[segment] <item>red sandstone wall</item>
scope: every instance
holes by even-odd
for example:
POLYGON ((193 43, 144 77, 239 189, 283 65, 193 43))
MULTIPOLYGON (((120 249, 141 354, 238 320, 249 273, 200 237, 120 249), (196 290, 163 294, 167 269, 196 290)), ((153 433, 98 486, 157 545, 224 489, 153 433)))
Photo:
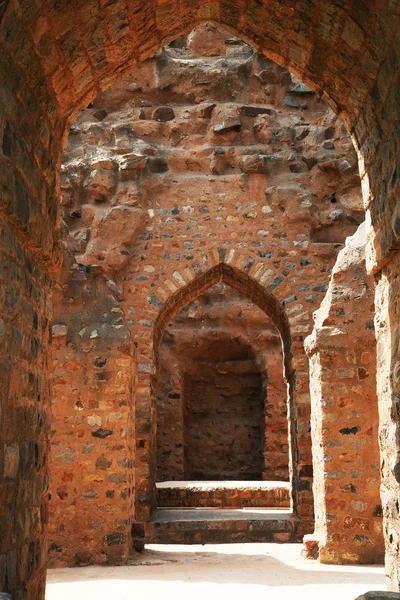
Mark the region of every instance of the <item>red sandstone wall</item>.
POLYGON ((54 297, 54 310, 57 317, 53 324, 54 371, 53 376, 53 413, 51 443, 51 488, 49 540, 50 566, 119 563, 125 559, 131 548, 131 527, 133 516, 134 477, 133 464, 133 427, 131 409, 135 364, 133 353, 133 343, 122 312, 118 289, 97 270, 77 265, 66 257, 63 270, 69 273, 68 280, 57 285, 54 297))
POLYGON ((190 480, 262 480, 264 447, 264 397, 261 373, 257 367, 252 350, 241 343, 233 342, 228 338, 224 340, 205 340, 203 347, 204 353, 194 359, 184 375, 184 435, 185 479, 190 480))
POLYGON ((399 300, 400 294, 399 281, 400 261, 397 255, 391 263, 384 268, 377 278, 375 325, 377 341, 377 384, 379 416, 380 463, 382 476, 381 487, 381 494, 383 509, 383 526, 385 537, 385 555, 386 573, 389 589, 399 592, 400 580, 400 566, 399 562, 400 550, 400 507, 399 500, 400 478, 400 403, 399 399, 400 379, 400 363, 398 359, 399 319, 399 300))
POLYGON ((288 388, 287 383, 283 377, 283 363, 282 348, 280 344, 269 344, 263 356, 266 366, 267 379, 265 387, 266 391, 265 424, 265 438, 263 479, 273 481, 289 481, 289 458, 290 454, 289 447, 290 441, 288 437, 288 388))
POLYGON ((47 546, 43 542, 48 515, 46 506, 48 494, 48 436, 50 424, 49 362, 48 354, 50 341, 50 279, 44 267, 15 237, 4 219, 0 214, 0 459, 0 590, 15 594, 15 598, 34 600, 44 595, 47 546))
MULTIPOLYGON (((185 48, 167 48, 137 68, 114 89, 99 96, 72 129, 66 149, 62 178, 62 208, 68 230, 67 243, 79 263, 100 265, 122 290, 123 310, 137 346, 138 368, 134 419, 136 434, 135 458, 136 494, 135 520, 146 521, 154 505, 154 484, 156 473, 155 408, 151 393, 151 374, 154 367, 153 346, 154 324, 165 302, 202 273, 222 262, 247 275, 283 306, 291 326, 293 366, 296 371, 296 396, 294 412, 296 427, 296 492, 301 519, 299 533, 311 531, 313 511, 308 368, 302 342, 312 327, 311 314, 323 298, 334 261, 345 235, 352 232, 360 218, 361 208, 357 163, 350 139, 325 104, 289 74, 235 39, 218 47, 222 54, 202 60, 185 48)), ((100 548, 102 536, 98 531, 96 545, 100 548)), ((77 541, 70 538, 71 549, 77 541)))
POLYGON ((157 469, 157 474, 156 478, 158 482, 173 480, 184 480, 184 426, 183 403, 183 384, 180 372, 180 361, 181 357, 176 355, 175 348, 164 344, 153 382, 153 391, 155 398, 156 409, 157 445, 157 455, 156 459, 157 469))

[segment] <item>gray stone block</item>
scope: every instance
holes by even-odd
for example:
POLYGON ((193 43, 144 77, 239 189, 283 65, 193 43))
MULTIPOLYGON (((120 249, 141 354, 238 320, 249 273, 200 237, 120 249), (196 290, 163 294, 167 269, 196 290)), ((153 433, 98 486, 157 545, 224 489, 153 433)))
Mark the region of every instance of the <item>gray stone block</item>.
POLYGON ((356 600, 400 600, 400 593, 387 591, 370 591, 356 598, 356 600))

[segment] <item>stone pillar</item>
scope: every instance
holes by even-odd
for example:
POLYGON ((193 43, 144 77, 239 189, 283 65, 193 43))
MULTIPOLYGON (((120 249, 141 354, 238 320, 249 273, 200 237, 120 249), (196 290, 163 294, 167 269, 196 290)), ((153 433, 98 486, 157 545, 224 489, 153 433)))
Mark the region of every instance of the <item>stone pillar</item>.
POLYGON ((306 339, 306 348, 310 358, 310 373, 312 412, 311 423, 314 476, 315 526, 314 536, 306 536, 306 546, 312 546, 313 541, 318 543, 320 562, 337 564, 350 563, 375 563, 383 560, 382 513, 379 492, 380 479, 378 437, 378 415, 375 366, 376 348, 373 322, 374 310, 374 291, 373 278, 367 275, 365 269, 365 230, 362 224, 354 236, 348 239, 345 247, 340 253, 333 271, 327 294, 320 308, 315 314, 315 325, 312 335, 306 339))
POLYGON ((54 296, 53 349, 54 360, 51 453, 51 492, 49 532, 50 566, 55 567, 94 564, 120 564, 129 555, 132 547, 131 528, 134 515, 133 414, 132 394, 135 371, 132 340, 119 303, 118 289, 113 282, 102 275, 101 268, 86 267, 67 260, 54 296))
POLYGON ((386 574, 388 578, 389 589, 400 592, 400 362, 399 358, 400 346, 400 254, 396 254, 389 264, 385 266, 379 274, 376 290, 376 314, 375 321, 377 341, 377 360, 379 411, 380 423, 379 434, 381 457, 381 472, 382 476, 381 491, 384 521, 386 574))
POLYGON ((48 376, 49 328, 51 283, 46 270, 27 248, 17 241, 14 230, 0 216, 0 508, 0 591, 10 593, 20 600, 37 600, 44 596, 47 550, 44 538, 44 531, 47 518, 48 478, 47 460, 50 407, 48 376))

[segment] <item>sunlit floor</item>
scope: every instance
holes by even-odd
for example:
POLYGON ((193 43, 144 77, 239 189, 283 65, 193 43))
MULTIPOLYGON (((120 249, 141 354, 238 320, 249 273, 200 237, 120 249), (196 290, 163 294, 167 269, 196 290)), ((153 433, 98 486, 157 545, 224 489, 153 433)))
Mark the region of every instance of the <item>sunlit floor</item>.
POLYGON ((158 596, 164 600, 196 599, 209 600, 244 600, 256 597, 265 600, 291 599, 302 600, 353 600, 365 591, 386 589, 383 566, 328 566, 301 558, 301 544, 226 544, 198 546, 150 545, 130 566, 116 567, 91 567, 68 569, 54 569, 49 571, 46 600, 135 600, 139 598, 152 599, 158 596))

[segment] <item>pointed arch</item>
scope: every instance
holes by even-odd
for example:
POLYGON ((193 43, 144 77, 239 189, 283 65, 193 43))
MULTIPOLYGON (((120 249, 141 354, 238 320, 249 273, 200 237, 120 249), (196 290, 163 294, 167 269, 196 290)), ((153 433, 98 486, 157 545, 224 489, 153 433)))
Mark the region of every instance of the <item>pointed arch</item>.
POLYGON ((285 363, 285 376, 289 382, 291 375, 291 344, 290 325, 282 305, 274 295, 269 292, 259 283, 244 272, 221 261, 198 276, 167 299, 154 324, 154 362, 157 363, 159 349, 164 331, 169 321, 190 302, 202 294, 208 289, 219 282, 224 282, 250 300, 272 319, 278 329, 281 336, 285 363))
POLYGON ((141 461, 141 474, 137 480, 137 486, 144 492, 136 497, 135 518, 138 522, 147 521, 156 506, 155 498, 156 468, 156 434, 155 401, 153 397, 153 377, 158 360, 158 354, 164 331, 169 321, 189 303, 217 283, 224 282, 250 300, 272 319, 281 336, 284 364, 284 375, 287 385, 288 423, 289 439, 289 473, 291 485, 291 511, 297 515, 298 491, 301 486, 298 474, 298 447, 295 402, 295 373, 292 362, 290 325, 282 303, 259 283, 243 271, 223 262, 218 262, 173 293, 166 299, 154 323, 152 344, 153 362, 152 368, 141 374, 140 389, 145 390, 149 397, 136 398, 136 419, 135 417, 137 463, 141 461), (147 449, 142 453, 141 448, 147 449), (146 403, 146 409, 142 408, 146 403))

